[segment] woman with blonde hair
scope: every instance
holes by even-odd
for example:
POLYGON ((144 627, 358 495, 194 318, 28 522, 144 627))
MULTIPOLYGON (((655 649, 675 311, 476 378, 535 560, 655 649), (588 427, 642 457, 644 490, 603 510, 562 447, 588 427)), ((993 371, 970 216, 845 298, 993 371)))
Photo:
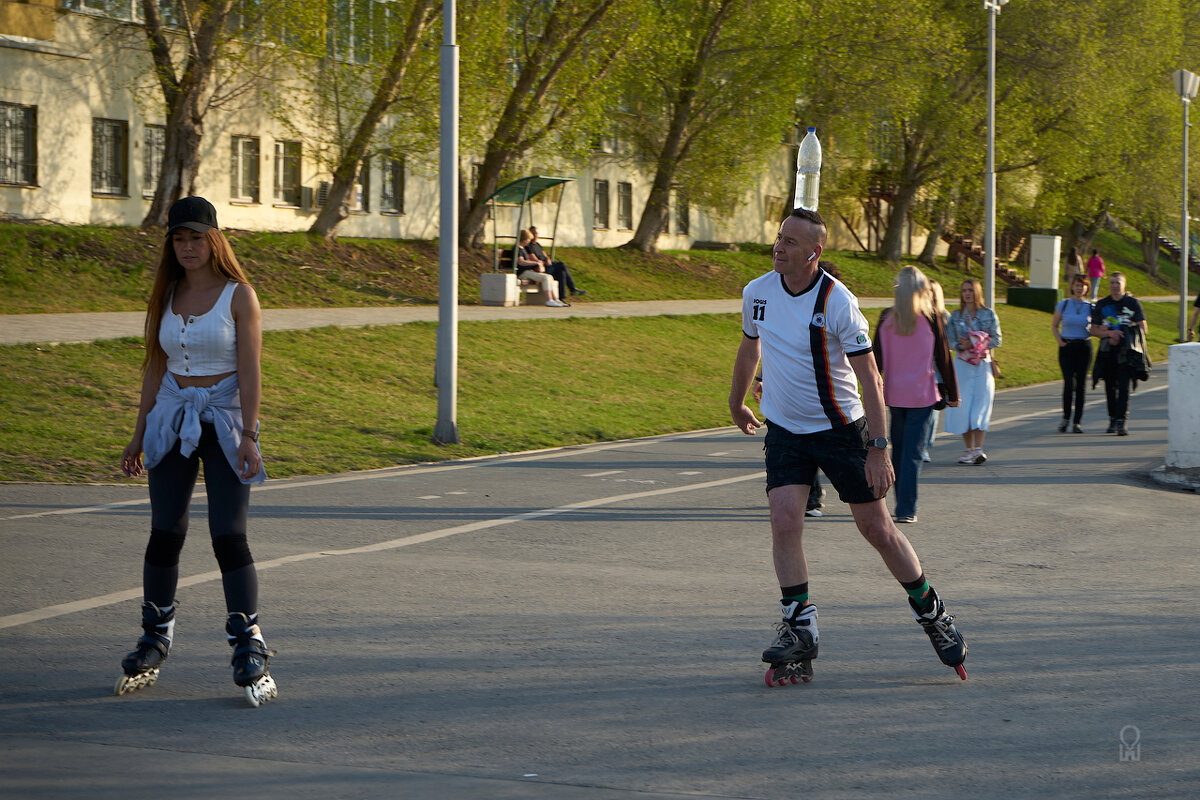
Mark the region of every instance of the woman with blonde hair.
MULTIPOLYGON (((921 453, 922 461, 926 463, 931 461, 930 450, 933 445, 941 415, 941 409, 946 406, 944 398, 946 382, 935 364, 935 369, 938 373, 937 378, 939 390, 943 396, 943 400, 935 405, 927 438, 921 453)), ((945 306, 943 288, 939 281, 929 279, 930 303, 933 315, 942 320, 943 326, 948 324, 950 315, 945 306)))
POLYGON ((998 318, 994 311, 984 305, 982 287, 978 279, 966 279, 960 287, 960 307, 952 312, 948 328, 949 339, 955 343, 957 355, 954 361, 954 369, 962 395, 962 403, 957 407, 946 411, 944 424, 946 432, 963 435, 965 450, 958 463, 964 465, 981 465, 988 459, 981 446, 988 429, 995 391, 993 350, 1001 345, 1001 332, 998 318))
POLYGON ((943 322, 933 309, 928 280, 917 267, 905 266, 898 274, 894 290, 894 306, 881 312, 874 343, 874 352, 883 380, 885 402, 889 409, 893 467, 896 475, 896 496, 895 519, 896 523, 913 523, 917 521, 918 480, 922 467, 922 451, 928 438, 935 404, 944 399, 948 405, 958 405, 958 392, 943 322), (942 397, 938 385, 938 374, 950 376, 946 383, 946 398, 942 397))
POLYGON ((258 417, 261 393, 261 310, 255 294, 217 223, 215 208, 202 197, 185 197, 170 206, 168 229, 150 297, 145 328, 146 347, 139 409, 133 438, 122 454, 121 470, 132 477, 148 471, 151 531, 143 562, 142 636, 122 664, 123 673, 114 688, 117 696, 154 684, 172 646, 180 554, 188 531, 189 507, 199 470, 203 464, 212 547, 220 569, 227 611, 226 632, 232 651, 233 678, 253 707, 276 697, 277 688, 267 666, 270 655, 258 624, 258 579, 246 536, 250 486, 266 479, 258 443, 258 417))
POLYGON ((545 264, 533 256, 527 249, 534 238, 532 232, 528 229, 520 229, 518 244, 512 251, 512 263, 519 280, 538 284, 547 297, 546 306, 553 307, 566 307, 570 305, 559 298, 557 284, 552 275, 545 271, 545 264))

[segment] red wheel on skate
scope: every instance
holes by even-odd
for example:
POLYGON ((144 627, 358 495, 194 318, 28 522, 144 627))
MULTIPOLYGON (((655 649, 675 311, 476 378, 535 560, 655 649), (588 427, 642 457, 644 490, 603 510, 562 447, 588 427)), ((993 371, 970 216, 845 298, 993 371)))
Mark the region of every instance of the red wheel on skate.
POLYGON ((967 674, 964 665, 960 664, 953 667, 961 680, 967 680, 967 674))
POLYGON ((777 684, 776 684, 773 676, 774 672, 774 667, 769 667, 765 675, 765 682, 767 687, 771 688, 775 688, 777 684))
POLYGON ((789 678, 791 685, 797 685, 801 680, 798 676, 794 675, 790 675, 789 678))
POLYGON ((800 678, 801 681, 806 684, 810 682, 812 680, 812 676, 810 675, 802 675, 800 678))

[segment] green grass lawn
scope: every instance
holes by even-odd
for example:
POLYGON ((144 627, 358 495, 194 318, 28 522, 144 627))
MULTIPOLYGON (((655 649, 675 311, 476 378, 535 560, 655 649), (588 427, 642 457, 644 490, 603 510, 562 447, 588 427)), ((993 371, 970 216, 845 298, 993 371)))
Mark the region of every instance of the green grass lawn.
MULTIPOLYGON (((263 448, 269 473, 277 477, 345 471, 626 438, 728 425, 728 381, 741 329, 737 314, 619 319, 571 319, 460 324, 458 422, 463 444, 441 447, 429 442, 437 416, 437 393, 432 381, 437 326, 425 323, 357 329, 328 329, 264 334, 263 448)), ((116 467, 136 417, 141 341, 128 339, 75 345, 0 347, 0 481, 126 481, 116 467)), ((1060 379, 1048 313, 1002 305, 998 308, 1005 340, 997 355, 1003 371, 1000 388, 1060 379)), ((1176 304, 1147 304, 1152 357, 1161 361, 1174 337, 1176 304)), ((1047 420, 1057 419, 1057 408, 1047 408, 1047 420)), ((879 310, 866 311, 873 324, 879 310)))
MULTIPOLYGON (((740 334, 736 315, 592 320, 571 319, 460 324, 459 412, 462 445, 439 447, 429 442, 438 412, 433 377, 436 329, 433 324, 266 333, 264 339, 263 445, 270 474, 281 476, 341 471, 601 441, 727 425, 728 380, 740 334)), ((0 481, 124 481, 115 467, 135 422, 142 342, 131 339, 81 345, 0 347, 0 481)), ((160 237, 133 229, 0 224, 0 313, 142 310, 160 237)), ((436 242, 345 240, 330 246, 302 234, 230 232, 236 248, 266 307, 372 306, 436 302, 436 242)), ((746 245, 738 252, 678 251, 647 255, 618 249, 559 248, 588 294, 584 301, 737 298, 746 282, 770 269, 768 245, 746 245)), ((1003 305, 1004 285, 996 287, 1005 341, 997 356, 1003 371, 1001 388, 1059 379, 1049 314, 1003 305)), ((860 296, 890 296, 896 268, 871 254, 828 252, 847 284, 860 296)), ((1140 256, 1135 243, 1107 232, 1096 241, 1111 269, 1125 269, 1135 295, 1163 294, 1164 287, 1125 263, 1140 256)), ((1148 304, 1152 356, 1161 361, 1177 330, 1177 304, 1148 304)), ((491 251, 462 251, 460 302, 478 302, 478 275, 491 270, 491 251)), ((944 265, 926 270, 954 298, 965 274, 944 265)))

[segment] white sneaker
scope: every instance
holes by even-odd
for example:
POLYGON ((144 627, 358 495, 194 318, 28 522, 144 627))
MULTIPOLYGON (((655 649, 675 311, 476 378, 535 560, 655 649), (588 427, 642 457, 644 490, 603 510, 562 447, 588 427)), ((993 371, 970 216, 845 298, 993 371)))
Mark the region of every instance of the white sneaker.
POLYGON ((548 307, 565 307, 565 304, 560 301, 556 300, 549 300, 544 304, 548 307))
POLYGON ((957 463, 965 465, 974 465, 976 462, 976 454, 974 449, 967 449, 958 460, 957 463))

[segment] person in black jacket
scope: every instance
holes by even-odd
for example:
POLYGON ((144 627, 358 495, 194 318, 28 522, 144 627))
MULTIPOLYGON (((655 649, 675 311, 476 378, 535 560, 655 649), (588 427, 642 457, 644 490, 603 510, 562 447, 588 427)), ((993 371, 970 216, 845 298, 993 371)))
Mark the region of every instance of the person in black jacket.
POLYGON ((550 259, 538 241, 538 232, 536 226, 530 226, 529 231, 533 239, 526 247, 530 256, 543 264, 544 270, 554 278, 558 285, 558 297, 563 299, 573 294, 579 296, 586 295, 586 291, 577 287, 574 282, 567 266, 564 262, 550 259))
POLYGON ((1145 353, 1145 337, 1147 322, 1140 302, 1126 291, 1126 279, 1121 272, 1113 272, 1109 279, 1110 295, 1097 300, 1093 309, 1089 332, 1100 339, 1100 346, 1093 369, 1093 388, 1102 378, 1105 383, 1107 404, 1110 423, 1105 433, 1127 434, 1126 424, 1130 391, 1137 381, 1148 379, 1149 363, 1145 353))

